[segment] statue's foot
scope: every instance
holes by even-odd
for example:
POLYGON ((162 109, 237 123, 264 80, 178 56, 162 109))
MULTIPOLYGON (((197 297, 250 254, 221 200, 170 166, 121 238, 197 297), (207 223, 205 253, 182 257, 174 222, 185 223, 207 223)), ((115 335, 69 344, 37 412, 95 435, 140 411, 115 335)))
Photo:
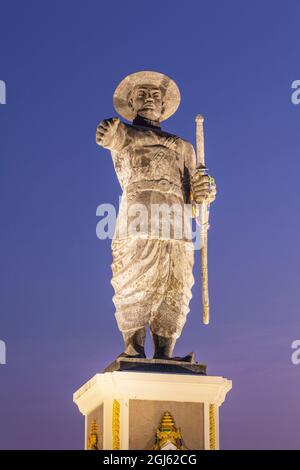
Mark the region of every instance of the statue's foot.
POLYGON ((194 353, 192 352, 187 355, 183 357, 177 357, 179 356, 172 357, 164 355, 155 355, 154 354, 153 359, 159 359, 172 361, 183 362, 193 363, 195 362, 194 353))
POLYGON ((129 354, 125 352, 122 352, 121 354, 117 356, 117 360, 119 358, 146 358, 146 357, 145 353, 141 353, 133 355, 134 354, 129 354))
POLYGON ((146 328, 144 327, 139 329, 121 333, 123 334, 124 344, 125 348, 123 353, 122 353, 117 357, 132 358, 146 358, 144 348, 146 332, 146 328))
POLYGON ((195 363, 195 359, 194 352, 190 352, 190 353, 183 357, 178 357, 176 356, 172 359, 176 361, 183 362, 195 363))
POLYGON ((176 338, 170 337, 165 337, 158 335, 151 330, 151 333, 154 346, 154 354, 153 359, 164 359, 168 360, 171 359, 173 351, 175 346, 176 340, 176 338))

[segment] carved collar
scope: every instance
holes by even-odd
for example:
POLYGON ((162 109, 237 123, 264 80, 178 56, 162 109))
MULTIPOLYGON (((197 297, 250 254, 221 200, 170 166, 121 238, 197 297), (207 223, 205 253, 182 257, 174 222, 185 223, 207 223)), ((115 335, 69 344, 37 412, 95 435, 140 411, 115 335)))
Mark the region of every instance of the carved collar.
POLYGON ((133 125, 141 126, 146 127, 158 129, 160 130, 161 129, 159 121, 153 121, 149 119, 137 115, 135 119, 132 121, 133 125))

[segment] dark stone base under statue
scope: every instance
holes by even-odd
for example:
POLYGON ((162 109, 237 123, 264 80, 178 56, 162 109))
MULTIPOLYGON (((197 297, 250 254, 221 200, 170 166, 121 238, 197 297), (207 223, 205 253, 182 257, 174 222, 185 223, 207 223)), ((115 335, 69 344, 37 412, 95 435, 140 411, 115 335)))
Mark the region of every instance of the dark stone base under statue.
POLYGON ((184 374, 189 374, 206 375, 206 365, 195 362, 194 361, 190 362, 184 361, 179 358, 165 359, 154 359, 122 357, 119 357, 105 368, 104 372, 124 371, 137 372, 167 373, 184 374))

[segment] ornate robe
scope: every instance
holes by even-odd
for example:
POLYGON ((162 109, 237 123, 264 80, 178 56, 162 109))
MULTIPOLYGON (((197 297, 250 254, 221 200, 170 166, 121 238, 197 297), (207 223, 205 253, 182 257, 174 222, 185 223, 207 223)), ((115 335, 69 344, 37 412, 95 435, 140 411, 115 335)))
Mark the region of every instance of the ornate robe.
POLYGON ((128 125, 120 122, 112 139, 105 147, 111 151, 114 165, 123 193, 112 248, 113 257, 112 270, 113 274, 112 282, 115 292, 113 299, 116 309, 115 315, 119 328, 122 332, 141 328, 149 324, 152 331, 160 336, 171 337, 179 337, 189 311, 189 303, 192 296, 191 289, 194 282, 193 274, 194 250, 190 235, 190 221, 185 212, 186 205, 189 201, 190 187, 190 179, 195 170, 196 162, 193 146, 188 142, 176 136, 163 132, 159 127, 139 125, 128 125))

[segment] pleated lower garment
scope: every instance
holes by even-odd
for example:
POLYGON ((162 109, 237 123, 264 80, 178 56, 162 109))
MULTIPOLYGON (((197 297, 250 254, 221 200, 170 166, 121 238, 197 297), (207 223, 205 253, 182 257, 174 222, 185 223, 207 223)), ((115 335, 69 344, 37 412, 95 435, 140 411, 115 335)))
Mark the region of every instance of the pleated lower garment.
POLYGON ((150 324, 151 330, 158 335, 166 337, 179 337, 186 320, 186 316, 189 311, 189 303, 192 296, 191 289, 194 283, 194 279, 192 270, 194 261, 194 249, 192 243, 179 240, 168 240, 141 238, 130 238, 132 239, 113 240, 112 245, 113 261, 112 266, 113 276, 111 282, 114 288, 115 294, 113 300, 116 310, 115 316, 121 332, 135 330, 150 324))

